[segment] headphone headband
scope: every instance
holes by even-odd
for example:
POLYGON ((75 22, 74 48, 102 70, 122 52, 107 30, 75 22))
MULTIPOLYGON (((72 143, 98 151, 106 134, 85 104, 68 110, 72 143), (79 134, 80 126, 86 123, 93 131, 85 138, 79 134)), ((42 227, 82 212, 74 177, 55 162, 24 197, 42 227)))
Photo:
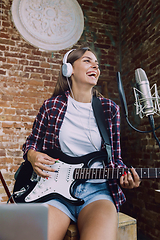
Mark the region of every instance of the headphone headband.
POLYGON ((73 51, 77 49, 72 49, 70 50, 64 55, 63 60, 63 64, 67 63, 67 61, 68 55, 73 51))

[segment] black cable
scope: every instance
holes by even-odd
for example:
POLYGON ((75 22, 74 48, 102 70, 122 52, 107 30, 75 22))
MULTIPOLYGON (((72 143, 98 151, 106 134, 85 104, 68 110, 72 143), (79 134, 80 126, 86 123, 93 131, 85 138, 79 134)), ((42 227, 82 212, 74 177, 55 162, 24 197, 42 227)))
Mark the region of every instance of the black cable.
POLYGON ((155 129, 156 131, 159 127, 160 129, 160 127, 159 125, 156 129, 154 125, 154 120, 153 115, 148 115, 149 122, 151 126, 152 130, 146 131, 142 131, 138 129, 137 129, 133 126, 132 125, 129 121, 127 117, 126 116, 126 120, 129 126, 134 130, 140 133, 151 133, 152 132, 155 139, 159 146, 160 149, 160 142, 155 133, 155 129))
MULTIPOLYGON (((142 131, 134 127, 129 121, 127 116, 125 116, 127 122, 130 127, 134 130, 140 133, 149 133, 153 132, 153 128, 152 130, 145 131, 142 131)), ((154 128, 154 133, 155 131, 156 130, 160 128, 160 124, 157 128, 154 128)), ((150 114, 148 117, 151 116, 150 114)), ((153 116, 153 115, 152 114, 152 116, 153 116)))
POLYGON ((13 193, 9 198, 7 202, 7 204, 8 204, 11 198, 15 195, 17 194, 13 193))
POLYGON ((9 198, 7 202, 7 205, 9 203, 10 199, 14 196, 19 196, 25 193, 28 189, 28 186, 27 189, 23 188, 20 190, 13 193, 9 198))
POLYGON ((160 142, 155 133, 155 131, 154 120, 153 115, 148 115, 148 117, 150 124, 152 128, 152 131, 153 135, 159 146, 160 148, 160 142))

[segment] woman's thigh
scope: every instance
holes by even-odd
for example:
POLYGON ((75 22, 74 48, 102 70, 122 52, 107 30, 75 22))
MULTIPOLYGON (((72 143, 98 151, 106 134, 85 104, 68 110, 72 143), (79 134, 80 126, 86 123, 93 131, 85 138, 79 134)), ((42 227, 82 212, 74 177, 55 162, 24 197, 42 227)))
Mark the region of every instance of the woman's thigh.
POLYGON ((64 213, 60 210, 50 205, 49 204, 48 221, 48 240, 63 240, 63 239, 65 235, 67 230, 70 223, 70 218, 64 213))
POLYGON ((116 240, 117 236, 118 222, 117 212, 115 206, 111 201, 107 200, 100 200, 93 202, 88 205, 84 208, 82 210, 79 215, 78 220, 78 226, 80 234, 80 239, 87 240, 116 240))

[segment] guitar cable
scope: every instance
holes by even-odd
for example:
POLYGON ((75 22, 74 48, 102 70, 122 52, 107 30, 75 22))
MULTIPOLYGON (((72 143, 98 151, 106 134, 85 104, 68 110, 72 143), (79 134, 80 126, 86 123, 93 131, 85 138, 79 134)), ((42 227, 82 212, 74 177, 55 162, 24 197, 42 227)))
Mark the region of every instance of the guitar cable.
POLYGON ((22 195, 23 193, 27 191, 27 189, 23 188, 22 189, 13 193, 9 198, 7 202, 7 204, 8 204, 11 198, 16 195, 19 196, 17 195, 22 195))

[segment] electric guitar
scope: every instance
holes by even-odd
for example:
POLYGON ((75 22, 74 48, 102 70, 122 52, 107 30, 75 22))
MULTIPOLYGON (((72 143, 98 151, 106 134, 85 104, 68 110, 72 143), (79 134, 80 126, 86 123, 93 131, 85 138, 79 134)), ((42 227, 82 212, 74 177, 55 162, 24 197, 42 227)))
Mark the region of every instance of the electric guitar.
MULTIPOLYGON (((130 171, 130 169, 120 168, 91 168, 92 164, 97 161, 106 162, 107 156, 104 152, 99 151, 88 154, 81 157, 72 157, 68 156, 61 152, 56 150, 48 150, 43 152, 56 159, 59 158, 60 160, 53 165, 49 166, 57 170, 54 172, 50 172, 51 177, 49 179, 40 177, 34 172, 32 167, 29 161, 22 162, 22 167, 18 175, 14 186, 13 193, 14 201, 17 203, 22 203, 45 202, 54 198, 63 199, 75 205, 80 205, 84 203, 83 200, 76 197, 72 194, 75 188, 83 181, 91 179, 118 179, 126 172, 130 171)), ((141 179, 146 178, 160 178, 160 168, 135 168, 138 174, 141 179)))

